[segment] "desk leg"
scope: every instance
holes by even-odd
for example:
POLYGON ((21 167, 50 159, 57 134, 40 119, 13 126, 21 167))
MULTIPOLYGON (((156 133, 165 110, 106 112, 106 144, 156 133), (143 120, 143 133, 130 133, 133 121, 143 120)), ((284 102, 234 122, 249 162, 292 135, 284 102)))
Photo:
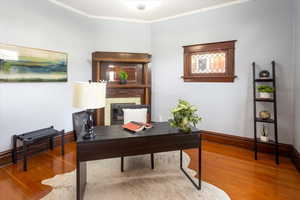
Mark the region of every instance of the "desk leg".
POLYGON ((185 175, 198 190, 201 190, 201 144, 200 142, 198 149, 198 160, 199 158, 198 167, 198 185, 197 185, 187 172, 183 169, 182 162, 183 158, 182 160, 182 150, 180 150, 180 168, 185 175))
POLYGON ((26 146, 28 146, 26 142, 24 142, 23 145, 24 149, 23 162, 23 171, 27 171, 27 152, 28 154, 27 149, 28 147, 26 146))
POLYGON ((15 134, 13 137, 13 144, 12 159, 13 163, 16 164, 17 162, 17 137, 15 134))
POLYGON ((124 157, 121 157, 121 172, 124 172, 124 157))
POLYGON ((50 145, 50 149, 53 150, 54 148, 54 137, 50 137, 52 138, 49 138, 50 145))
POLYGON ((201 190, 201 184, 202 176, 201 171, 202 173, 202 167, 201 163, 202 159, 202 154, 201 156, 202 152, 202 140, 200 140, 200 143, 198 149, 198 186, 199 188, 197 189, 201 190))
POLYGON ((76 197, 77 195, 77 200, 83 200, 85 190, 87 179, 87 166, 86 162, 83 162, 77 161, 77 168, 76 175, 77 181, 76 188, 77 192, 76 197))
POLYGON ((154 169, 154 154, 152 152, 151 157, 151 168, 154 169))
POLYGON ((61 132, 61 154, 64 155, 65 154, 64 147, 64 142, 65 144, 64 140, 64 136, 65 134, 64 130, 62 131, 61 132))

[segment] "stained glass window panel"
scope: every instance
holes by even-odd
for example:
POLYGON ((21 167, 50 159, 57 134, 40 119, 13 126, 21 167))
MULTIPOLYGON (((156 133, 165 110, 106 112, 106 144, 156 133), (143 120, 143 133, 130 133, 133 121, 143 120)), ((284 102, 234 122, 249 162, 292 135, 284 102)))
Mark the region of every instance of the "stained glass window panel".
POLYGON ((195 54, 191 56, 192 72, 193 73, 197 74, 200 73, 225 73, 226 71, 226 53, 222 52, 218 52, 219 53, 217 53, 195 54))

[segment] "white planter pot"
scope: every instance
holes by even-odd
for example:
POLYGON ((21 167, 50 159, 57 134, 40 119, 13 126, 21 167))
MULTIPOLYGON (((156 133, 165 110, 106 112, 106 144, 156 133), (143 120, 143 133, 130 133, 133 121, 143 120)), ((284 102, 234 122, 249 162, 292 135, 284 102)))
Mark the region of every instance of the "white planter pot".
POLYGON ((259 95, 260 93, 260 98, 271 98, 271 93, 260 92, 259 95))
POLYGON ((270 141, 269 140, 269 137, 267 136, 260 136, 261 141, 266 142, 270 141))

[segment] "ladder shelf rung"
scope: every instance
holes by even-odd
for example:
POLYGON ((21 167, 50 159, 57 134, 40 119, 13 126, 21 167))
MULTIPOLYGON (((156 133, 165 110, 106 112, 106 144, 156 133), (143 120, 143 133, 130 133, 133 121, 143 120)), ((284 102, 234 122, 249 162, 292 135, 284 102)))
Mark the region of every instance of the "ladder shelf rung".
POLYGON ((255 101, 264 102, 274 102, 274 99, 272 98, 255 98, 255 101))
POLYGON ((256 118, 255 121, 257 122, 270 123, 274 123, 276 122, 272 119, 268 119, 256 118))
POLYGON ((275 80, 273 79, 263 79, 259 78, 261 79, 255 79, 255 82, 272 82, 275 80))
POLYGON ((259 137, 257 140, 257 144, 258 143, 270 144, 275 145, 276 144, 274 140, 270 140, 266 142, 261 140, 259 137))

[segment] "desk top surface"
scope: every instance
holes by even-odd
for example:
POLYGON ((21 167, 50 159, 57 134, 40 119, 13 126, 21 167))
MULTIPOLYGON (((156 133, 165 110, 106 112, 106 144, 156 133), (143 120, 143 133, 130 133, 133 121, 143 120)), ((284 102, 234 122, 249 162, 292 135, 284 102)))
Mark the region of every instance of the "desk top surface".
POLYGON ((157 122, 155 123, 151 123, 153 124, 153 128, 142 131, 137 133, 133 133, 129 131, 123 129, 120 125, 104 126, 96 126, 95 129, 96 137, 92 139, 83 139, 82 133, 79 137, 78 136, 77 143, 93 142, 101 141, 114 140, 130 138, 137 138, 146 137, 157 136, 168 135, 189 134, 199 134, 201 131, 193 127, 191 133, 183 133, 181 132, 176 128, 171 127, 168 122, 157 122))

